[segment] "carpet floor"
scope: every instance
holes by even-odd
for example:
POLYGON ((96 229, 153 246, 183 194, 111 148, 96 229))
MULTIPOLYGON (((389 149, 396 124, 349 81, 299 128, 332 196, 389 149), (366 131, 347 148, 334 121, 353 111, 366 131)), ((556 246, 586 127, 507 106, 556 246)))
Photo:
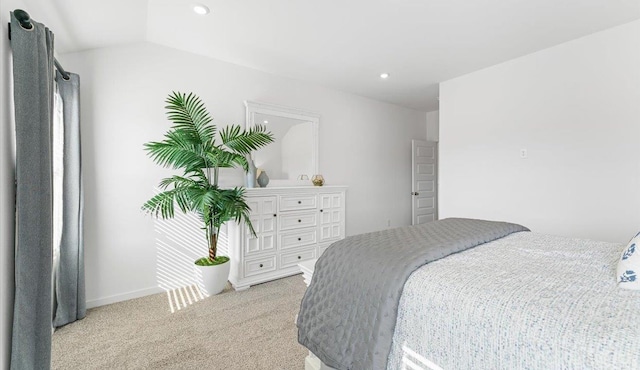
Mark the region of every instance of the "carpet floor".
POLYGON ((53 336, 52 351, 52 369, 270 369, 303 369, 307 350, 297 343, 297 329, 294 322, 305 288, 302 276, 293 276, 252 287, 244 292, 236 292, 227 287, 223 293, 195 302, 172 313, 168 295, 164 293, 100 307, 89 310, 86 318, 56 330, 53 336))

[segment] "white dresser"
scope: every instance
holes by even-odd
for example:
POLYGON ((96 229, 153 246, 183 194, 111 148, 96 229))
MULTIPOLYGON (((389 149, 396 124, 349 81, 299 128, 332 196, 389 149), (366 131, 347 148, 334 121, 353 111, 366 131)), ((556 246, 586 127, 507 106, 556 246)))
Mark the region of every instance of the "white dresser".
POLYGON ((260 283, 300 273, 298 263, 318 258, 330 244, 345 237, 345 206, 346 186, 305 186, 303 187, 283 187, 246 189, 246 200, 251 209, 251 220, 256 233, 256 238, 251 235, 246 225, 229 222, 221 228, 218 250, 220 255, 228 255, 231 260, 231 269, 229 279, 235 290, 243 290, 260 283))

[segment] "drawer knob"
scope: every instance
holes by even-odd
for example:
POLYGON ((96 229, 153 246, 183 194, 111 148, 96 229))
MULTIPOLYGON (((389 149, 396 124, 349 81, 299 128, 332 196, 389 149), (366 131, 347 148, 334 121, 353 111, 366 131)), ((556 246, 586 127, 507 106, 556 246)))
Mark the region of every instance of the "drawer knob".
POLYGON ((276 217, 277 215, 278 214, 273 214, 273 217, 276 217))
POLYGON ((301 259, 301 256, 298 256, 298 259, 301 259))
POLYGON ((322 208, 321 210, 320 208, 320 212, 323 212, 322 208))
POLYGON ((298 204, 301 204, 301 201, 298 201, 298 204))
POLYGON ((299 218, 298 222, 300 223, 301 221, 299 218))
POLYGON ((260 264, 259 267, 262 268, 263 266, 263 264, 260 264))
POLYGON ((298 238, 298 241, 301 241, 301 238, 298 238))

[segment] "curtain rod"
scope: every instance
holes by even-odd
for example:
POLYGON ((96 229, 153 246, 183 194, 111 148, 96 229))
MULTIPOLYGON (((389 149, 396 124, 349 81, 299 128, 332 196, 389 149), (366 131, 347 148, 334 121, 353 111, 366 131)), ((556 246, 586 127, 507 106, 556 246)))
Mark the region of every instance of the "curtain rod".
MULTIPOLYGON (((16 18, 20 24, 23 28, 28 30, 33 28, 29 14, 25 11, 20 9, 16 9, 13 13, 16 18)), ((62 67, 58 60, 54 58, 54 64, 57 69, 65 80, 69 80, 70 76, 68 72, 62 67)), ((9 22, 9 39, 11 39, 11 25, 9 22)))

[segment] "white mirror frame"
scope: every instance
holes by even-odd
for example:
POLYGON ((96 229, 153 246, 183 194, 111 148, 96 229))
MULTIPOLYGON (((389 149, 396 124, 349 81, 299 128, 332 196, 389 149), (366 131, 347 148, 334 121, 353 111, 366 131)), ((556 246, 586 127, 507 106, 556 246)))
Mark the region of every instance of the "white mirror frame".
MULTIPOLYGON (((310 180, 314 174, 319 174, 318 151, 319 147, 318 142, 318 131, 320 118, 320 114, 295 108, 284 106, 266 103, 251 101, 245 101, 246 113, 246 128, 249 129, 256 125, 255 118, 255 114, 263 114, 300 120, 312 123, 312 132, 313 136, 312 141, 312 166, 314 173, 309 175, 310 180)), ((274 179, 274 182, 282 183, 292 185, 297 185, 301 182, 294 180, 286 180, 274 179)))

